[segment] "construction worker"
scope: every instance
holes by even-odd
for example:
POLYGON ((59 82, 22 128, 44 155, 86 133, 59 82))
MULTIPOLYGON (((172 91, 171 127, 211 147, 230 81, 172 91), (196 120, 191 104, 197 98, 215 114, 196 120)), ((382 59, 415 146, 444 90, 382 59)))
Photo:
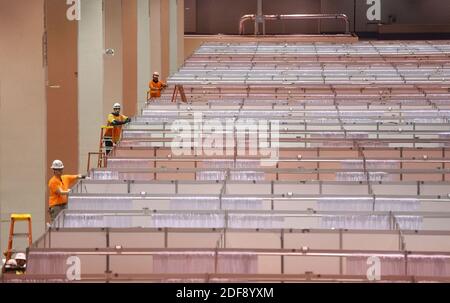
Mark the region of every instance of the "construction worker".
POLYGON ((106 148, 106 154, 108 155, 112 149, 112 147, 120 141, 122 129, 123 125, 132 121, 129 117, 120 114, 121 108, 121 104, 115 103, 113 106, 113 112, 108 115, 107 122, 107 126, 111 126, 114 128, 105 130, 104 139, 105 144, 106 148))
POLYGON ((165 87, 166 89, 167 85, 159 80, 159 76, 160 76, 158 72, 154 72, 152 81, 149 82, 149 90, 147 93, 147 101, 154 98, 158 98, 161 96, 161 92, 165 87))
POLYGON ((63 162, 59 160, 55 160, 52 164, 51 169, 53 169, 54 175, 49 181, 48 185, 49 189, 49 210, 51 218, 51 221, 54 221, 58 214, 63 210, 67 208, 68 196, 70 192, 70 187, 75 184, 78 179, 83 179, 87 177, 83 175, 63 175, 64 166, 63 162))
POLYGON ((11 273, 16 272, 17 267, 17 263, 15 259, 11 259, 9 260, 8 260, 3 268, 3 273, 11 273))
POLYGON ((27 261, 25 253, 17 253, 15 257, 15 260, 17 265, 16 270, 16 274, 21 274, 25 273, 26 269, 26 265, 27 261))

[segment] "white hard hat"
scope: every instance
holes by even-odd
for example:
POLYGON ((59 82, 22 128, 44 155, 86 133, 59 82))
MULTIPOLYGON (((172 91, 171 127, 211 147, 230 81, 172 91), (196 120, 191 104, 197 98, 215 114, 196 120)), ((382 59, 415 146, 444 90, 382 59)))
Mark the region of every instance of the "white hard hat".
POLYGON ((153 76, 158 76, 159 77, 160 76, 159 72, 156 72, 156 70, 153 74, 153 76))
POLYGON ((7 265, 17 266, 17 263, 15 259, 11 259, 7 261, 6 264, 7 265))
POLYGON ((113 106, 114 110, 116 108, 121 108, 121 104, 119 103, 115 103, 113 106))
POLYGON ((23 253, 17 253, 15 257, 15 260, 26 260, 26 255, 23 253))
POLYGON ((17 263, 15 259, 11 259, 7 261, 5 265, 10 268, 11 267, 17 267, 17 263))
POLYGON ((63 169, 64 167, 63 162, 60 160, 54 160, 51 167, 53 169, 63 169))

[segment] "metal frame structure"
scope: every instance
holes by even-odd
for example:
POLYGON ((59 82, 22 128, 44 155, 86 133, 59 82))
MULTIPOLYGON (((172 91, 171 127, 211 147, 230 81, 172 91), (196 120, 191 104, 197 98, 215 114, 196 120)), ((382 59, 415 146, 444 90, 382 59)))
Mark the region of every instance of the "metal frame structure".
MULTIPOLYGON (((371 257, 375 256, 399 259, 404 265, 404 272, 400 275, 383 275, 381 281, 407 281, 411 282, 428 281, 448 281, 450 277, 440 276, 427 276, 411 274, 408 270, 408 260, 417 257, 427 258, 434 257, 450 259, 449 252, 437 252, 412 250, 406 250, 404 245, 405 237, 430 236, 450 236, 449 232, 425 231, 405 231, 401 233, 394 231, 387 231, 309 230, 297 230, 293 229, 285 230, 255 230, 199 229, 108 229, 84 229, 84 232, 97 233, 105 238, 104 245, 93 248, 65 248, 52 245, 57 239, 51 239, 60 233, 80 233, 79 229, 50 229, 47 234, 40 238, 28 252, 32 255, 74 255, 84 258, 90 256, 97 258, 101 255, 105 257, 104 269, 96 274, 90 273, 83 275, 83 281, 164 281, 194 279, 201 281, 212 282, 217 277, 229 282, 246 281, 321 281, 338 282, 355 280, 362 282, 367 281, 367 277, 348 274, 344 268, 345 258, 358 257, 371 257), (280 267, 278 273, 240 274, 219 273, 216 266, 213 272, 201 274, 189 273, 157 273, 151 272, 136 274, 127 273, 122 270, 114 271, 114 266, 111 258, 125 258, 129 256, 151 256, 173 254, 185 254, 188 253, 205 253, 213 255, 216 261, 221 255, 242 253, 255 255, 259 257, 280 257, 280 267), (398 250, 350 249, 344 249, 344 236, 377 234, 398 237, 398 250), (310 257, 336 258, 339 268, 337 273, 308 272, 292 274, 286 266, 289 257, 304 259, 310 257), (231 233, 250 233, 256 234, 279 235, 279 248, 226 248, 227 236, 231 238, 231 233), (286 243, 287 237, 295 234, 300 235, 321 235, 330 234, 337 237, 340 249, 312 249, 307 246, 292 248, 286 243), (130 234, 162 234, 163 243, 164 247, 157 248, 143 247, 139 248, 112 244, 115 232, 123 235, 130 234), (196 233, 200 236, 206 233, 217 234, 217 239, 212 242, 214 247, 204 248, 167 247, 171 234, 196 233)), ((54 279, 59 279, 67 282, 64 275, 30 275, 24 279, 46 281, 54 279)))
MULTIPOLYGON (((285 42, 279 43, 257 41, 237 44, 220 42, 203 44, 168 81, 170 86, 183 86, 187 104, 172 104, 173 94, 165 92, 159 100, 147 105, 133 122, 123 130, 123 139, 108 158, 108 167, 91 170, 92 179, 79 182, 71 195, 69 209, 61 213, 52 227, 28 252, 42 267, 60 254, 79 255, 86 267, 83 279, 94 281, 171 281, 178 279, 244 281, 364 281, 364 272, 352 273, 349 266, 358 258, 372 256, 394 260, 394 271, 382 277, 383 281, 448 281, 450 222, 448 182, 450 175, 450 45, 448 41, 428 42, 363 42, 346 44, 285 42), (175 155, 171 149, 171 124, 179 118, 191 123, 200 112, 202 119, 243 121, 249 124, 261 119, 280 121, 278 162, 273 168, 252 164, 261 160, 262 155, 239 155, 235 149, 229 156, 175 155), (213 270, 203 273, 188 272, 165 273, 142 267, 141 261, 155 265, 154 256, 170 256, 174 253, 188 255, 195 252, 202 252, 215 257, 213 270), (317 229, 326 216, 344 217, 377 216, 388 218, 388 225, 378 228, 350 228, 338 226, 317 229), (224 273, 217 270, 219 257, 225 254, 252 255, 259 266, 257 273, 224 273), (174 228, 157 218, 193 214, 215 216, 220 224, 187 227, 183 221, 174 228), (224 206, 227 199, 252 199, 263 202, 253 209, 229 209, 224 206), (364 201, 362 209, 336 209, 320 203, 331 200, 351 201, 364 201), (281 219, 264 225, 233 223, 233 216, 259 217, 281 219), (198 208, 179 205, 171 207, 173 201, 189 202, 193 198, 214 200, 219 206, 198 208), (422 220, 421 228, 405 228, 403 217, 422 220), (81 225, 66 228, 74 216, 82 216, 81 225), (221 177, 198 180, 202 173, 216 173, 221 177), (243 179, 233 179, 236 174, 251 171, 252 175, 243 179), (394 204, 406 200, 412 202, 403 210, 394 204), (357 180, 337 177, 353 173, 359 174, 357 180), (389 179, 375 179, 371 173, 381 173, 389 179), (117 229, 105 219, 121 221, 117 229), (384 200, 392 203, 385 209, 380 208, 384 200), (247 166, 238 166, 239 161, 247 161, 247 166), (93 229, 83 222, 91 220, 93 229), (419 266, 427 270, 417 272, 419 266)), ((60 279, 43 270, 22 279, 60 279)), ((240 130, 217 132, 223 136, 238 137, 240 130)))

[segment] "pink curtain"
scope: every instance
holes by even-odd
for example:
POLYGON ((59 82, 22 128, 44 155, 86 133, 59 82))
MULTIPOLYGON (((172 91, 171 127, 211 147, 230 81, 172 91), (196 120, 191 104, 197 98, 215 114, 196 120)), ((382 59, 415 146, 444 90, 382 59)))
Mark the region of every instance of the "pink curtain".
MULTIPOLYGON (((404 257, 379 256, 381 263, 381 277, 392 275, 401 275, 416 276, 443 277, 450 277, 450 259, 444 256, 408 256, 407 261, 407 268, 406 266, 404 257)), ((352 275, 366 275, 367 271, 371 265, 366 264, 368 257, 347 257, 347 274, 352 275)))
MULTIPOLYGON (((216 264, 215 266, 216 259, 214 253, 192 252, 187 251, 182 253, 171 253, 156 255, 153 258, 153 269, 154 273, 216 273, 216 264)), ((257 255, 241 253, 236 253, 234 254, 219 254, 217 261, 217 273, 244 274, 252 274, 257 273, 257 255)))

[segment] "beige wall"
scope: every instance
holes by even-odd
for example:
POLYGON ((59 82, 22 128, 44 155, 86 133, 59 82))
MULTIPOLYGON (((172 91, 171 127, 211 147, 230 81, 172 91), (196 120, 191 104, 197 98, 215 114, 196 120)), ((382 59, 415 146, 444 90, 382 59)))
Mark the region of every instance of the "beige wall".
POLYGON ((169 62, 170 58, 169 53, 169 31, 170 27, 169 22, 169 0, 160 0, 161 4, 160 17, 161 21, 160 25, 161 37, 161 71, 160 71, 162 79, 168 78, 169 74, 169 62))
POLYGON ((151 71, 158 71, 162 74, 162 67, 161 63, 162 59, 162 47, 161 38, 162 40, 161 31, 161 0, 150 0, 150 43, 151 65, 151 71))
POLYGON ((106 122, 106 117, 112 110, 113 103, 122 102, 123 90, 123 62, 122 39, 122 0, 105 0, 104 26, 105 36, 105 49, 114 49, 115 53, 114 56, 104 56, 104 93, 103 112, 104 122, 106 122))
MULTIPOLYGON (((0 242, 2 252, 6 248, 7 234, 9 227, 3 220, 9 221, 9 214, 13 212, 26 212, 32 215, 34 231, 33 235, 35 239, 44 231, 46 176, 46 110, 45 71, 43 63, 42 40, 44 32, 44 0, 0 0, 0 143, 0 197, 2 221, 0 242)), ((15 245, 17 249, 23 249, 24 240, 15 245)))
POLYGON ((170 27, 169 18, 169 0, 150 0, 150 37, 151 71, 160 71, 161 79, 164 80, 169 76, 169 31, 170 27))
POLYGON ((184 62, 184 36, 185 20, 184 22, 185 14, 185 7, 184 0, 178 0, 177 11, 177 17, 176 15, 178 29, 177 27, 177 70, 184 62))
POLYGON ((169 67, 170 75, 177 71, 179 66, 183 63, 184 51, 184 10, 184 0, 169 0, 169 67))
POLYGON ((149 0, 138 0, 137 7, 137 37, 138 35, 137 44, 137 60, 138 62, 137 67, 138 71, 137 82, 137 94, 138 108, 142 108, 142 106, 145 102, 147 97, 148 85, 151 78, 150 47, 150 13, 149 0))
POLYGON ((122 26, 123 48, 123 110, 124 114, 131 116, 136 113, 137 105, 137 0, 122 0, 122 26))
POLYGON ((201 39, 194 37, 185 37, 184 50, 184 58, 185 60, 191 56, 202 44, 202 43, 206 42, 207 38, 201 39))
POLYGON ((81 5, 81 19, 78 23, 78 97, 79 147, 79 172, 85 172, 87 167, 87 160, 88 152, 97 152, 99 147, 100 127, 104 122, 103 111, 103 60, 104 46, 103 21, 102 0, 82 0, 81 5))

